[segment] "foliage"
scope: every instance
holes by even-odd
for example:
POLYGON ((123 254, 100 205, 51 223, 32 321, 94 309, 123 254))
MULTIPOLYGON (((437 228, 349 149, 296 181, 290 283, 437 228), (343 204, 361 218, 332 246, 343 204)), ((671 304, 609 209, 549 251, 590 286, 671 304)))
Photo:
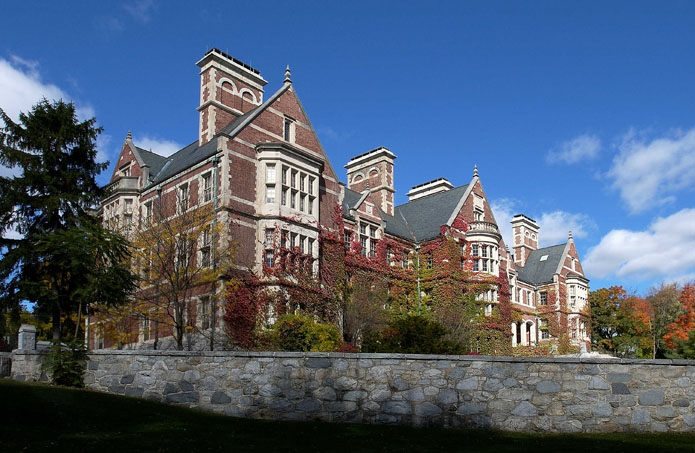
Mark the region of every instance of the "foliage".
POLYGON ((634 295, 630 295, 620 286, 614 286, 607 289, 603 288, 593 291, 589 295, 592 317, 592 344, 593 348, 623 357, 652 357, 653 353, 652 334, 648 323, 649 317, 649 306, 645 300, 634 295))
POLYGON ((447 331, 439 322, 427 316, 419 314, 413 314, 397 318, 390 323, 388 327, 377 333, 372 334, 367 337, 362 347, 362 352, 405 353, 432 354, 458 354, 462 352, 462 347, 453 341, 445 339, 447 331))
POLYGON ((101 128, 95 126, 95 119, 78 122, 74 105, 59 101, 51 103, 43 99, 27 114, 21 113, 17 124, 0 109, 0 117, 5 125, 0 131, 0 164, 19 171, 14 176, 0 177, 0 234, 0 306, 16 310, 21 301, 36 302, 38 310, 50 313, 52 318, 53 338, 57 341, 61 336, 61 319, 66 314, 77 313, 78 321, 88 302, 100 298, 106 303, 119 303, 125 300, 133 285, 134 277, 129 271, 127 260, 129 253, 128 245, 117 235, 107 232, 90 214, 91 208, 98 203, 104 192, 94 179, 108 164, 95 162, 97 152, 95 142, 101 128), (20 237, 6 237, 14 229, 20 237))
POLYGON ((271 343, 277 350, 288 351, 299 351, 328 352, 338 350, 341 344, 340 332, 336 326, 332 324, 322 323, 315 322, 311 317, 299 314, 298 315, 288 314, 280 317, 272 327, 270 333, 271 343))
POLYGON ((215 294, 218 281, 227 274, 231 266, 234 249, 234 243, 224 244, 220 241, 222 226, 215 222, 216 215, 212 204, 188 206, 188 200, 181 200, 179 192, 171 191, 157 197, 154 203, 158 214, 144 220, 140 228, 132 234, 135 262, 140 271, 140 282, 134 304, 144 310, 142 315, 157 321, 156 335, 159 331, 159 324, 171 330, 178 350, 184 350, 184 339, 199 328, 195 325, 196 313, 193 296, 197 294, 215 294), (203 249, 208 262, 203 262, 203 249))
POLYGON ((664 339, 668 331, 668 326, 675 321, 681 313, 681 306, 678 301, 680 292, 676 284, 663 284, 658 288, 653 288, 647 299, 650 306, 649 315, 649 323, 651 327, 653 346, 653 358, 664 358, 669 351, 664 339))
POLYGON ((668 327, 668 331, 664 337, 665 342, 668 347, 673 350, 673 355, 679 355, 690 358, 695 358, 692 354, 695 343, 693 339, 693 332, 695 332, 695 282, 683 286, 678 299, 682 309, 682 314, 672 323, 668 327))
POLYGON ((87 349, 83 343, 74 340, 64 344, 55 341, 44 359, 43 365, 43 369, 48 372, 54 384, 80 388, 84 386, 83 375, 87 358, 87 349))
POLYGON ((233 344, 249 349, 256 344, 259 327, 263 326, 263 318, 266 313, 267 298, 260 295, 262 289, 259 281, 254 275, 244 278, 236 278, 227 282, 226 301, 224 309, 224 318, 227 334, 233 344))

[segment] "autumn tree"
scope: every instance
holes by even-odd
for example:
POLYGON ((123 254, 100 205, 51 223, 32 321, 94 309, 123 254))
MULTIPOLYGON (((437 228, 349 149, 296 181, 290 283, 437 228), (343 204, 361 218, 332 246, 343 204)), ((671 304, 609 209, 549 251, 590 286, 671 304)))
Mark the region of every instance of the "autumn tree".
POLYGON ((665 345, 672 350, 670 354, 687 358, 695 358, 695 281, 684 286, 681 291, 678 299, 681 307, 682 313, 675 321, 667 326, 667 332, 664 337, 665 345))
POLYGON ((79 319, 88 303, 97 299, 107 304, 122 303, 133 289, 134 277, 129 268, 129 245, 119 235, 105 230, 89 213, 98 203, 105 192, 94 179, 109 163, 96 163, 96 139, 102 128, 95 126, 95 119, 78 121, 73 104, 57 101, 52 103, 43 99, 27 114, 21 113, 17 124, 0 108, 0 118, 5 125, 0 130, 0 164, 19 170, 17 175, 0 178, 0 306, 16 311, 21 301, 35 302, 37 310, 49 313, 52 320, 52 337, 57 341, 66 333, 61 330, 61 321, 75 313, 79 325, 79 319), (14 230, 15 235, 6 234, 14 230))
POLYGON ((158 335, 160 327, 171 329, 178 350, 184 350, 184 341, 191 339, 194 333, 207 333, 209 327, 210 343, 212 347, 216 307, 215 295, 218 283, 230 269, 234 250, 234 243, 224 243, 220 240, 222 228, 216 221, 216 214, 212 204, 189 206, 188 194, 173 191, 166 194, 160 194, 155 203, 157 212, 150 217, 142 219, 141 227, 133 233, 134 261, 139 269, 140 283, 135 300, 142 318, 149 322, 154 332, 153 337, 158 335), (210 294, 210 306, 204 307, 205 312, 198 311, 193 296, 210 294), (195 323, 197 316, 203 316, 202 322, 195 323))
POLYGON ((592 348, 620 356, 635 357, 651 357, 653 349, 652 340, 652 335, 649 324, 650 317, 648 304, 645 300, 634 295, 630 295, 620 286, 615 286, 608 288, 603 288, 593 291, 589 295, 589 300, 592 316, 592 348))
POLYGON ((653 347, 652 358, 665 358, 669 350, 665 342, 664 337, 668 332, 668 326, 677 320, 681 312, 681 305, 679 302, 680 291, 678 287, 675 283, 667 284, 662 283, 658 288, 652 288, 647 298, 650 308, 650 319, 653 347))

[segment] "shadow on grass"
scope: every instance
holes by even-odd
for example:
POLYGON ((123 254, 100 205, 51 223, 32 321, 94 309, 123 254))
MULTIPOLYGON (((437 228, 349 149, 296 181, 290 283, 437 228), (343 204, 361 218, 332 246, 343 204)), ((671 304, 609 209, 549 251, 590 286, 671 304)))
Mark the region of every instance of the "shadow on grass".
POLYGON ((0 451, 133 451, 324 451, 347 452, 446 451, 516 452, 542 449, 546 452, 588 452, 695 451, 695 434, 533 434, 478 430, 440 429, 311 422, 284 422, 233 418, 142 400, 82 390, 75 390, 36 384, 18 383, 0 378, 0 451))

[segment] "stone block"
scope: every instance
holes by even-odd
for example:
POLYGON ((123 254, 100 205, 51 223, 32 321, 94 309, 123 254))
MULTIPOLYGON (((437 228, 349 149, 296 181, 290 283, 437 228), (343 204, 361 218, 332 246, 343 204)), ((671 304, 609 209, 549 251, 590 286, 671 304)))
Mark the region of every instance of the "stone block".
POLYGON ((664 391, 660 389, 651 389, 639 393, 639 404, 645 406, 660 406, 664 404, 664 391))
POLYGON ((487 405, 480 403, 464 403, 459 406, 456 412, 459 415, 465 415, 484 414, 487 409, 487 405))
POLYGON ((674 401, 672 404, 675 407, 689 407, 690 403, 689 399, 685 398, 681 398, 674 401))
POLYGON ((610 389, 610 387, 606 381, 602 378, 598 376, 593 376, 589 382, 589 384, 588 388, 594 390, 606 390, 610 389))
POLYGON ((552 381, 540 381, 536 386, 536 391, 543 394, 548 393, 556 393, 560 391, 561 387, 559 383, 552 381))
POLYGON ((429 402, 424 402, 415 406, 415 415, 423 417, 436 417, 442 414, 443 411, 442 408, 436 405, 429 402))
POLYGON ((174 393, 166 395, 166 401, 172 403, 197 403, 200 397, 198 392, 184 392, 180 393, 174 393))
POLYGON ((191 392, 194 390, 194 386, 189 382, 185 380, 181 380, 178 384, 179 388, 184 392, 191 392))
POLYGON ((319 410, 321 406, 321 402, 319 400, 312 398, 306 398, 296 403, 296 410, 307 412, 315 412, 319 410))
POLYGON ((120 380, 120 384, 125 384, 123 385, 131 384, 133 383, 135 376, 133 375, 123 375, 120 380))
POLYGON ((325 369, 330 368, 332 364, 331 360, 327 358, 319 357, 313 357, 306 360, 306 368, 325 369))
POLYGON ((521 401, 512 411, 512 415, 523 417, 529 417, 536 416, 538 412, 536 407, 528 401, 521 401))
POLYGON ((335 381, 334 386, 336 390, 343 390, 341 391, 349 390, 353 390, 357 387, 358 383, 355 379, 345 376, 341 376, 335 381))
POLYGON ((388 401, 382 404, 382 408, 383 412, 387 414, 398 415, 404 415, 412 413, 412 409, 410 403, 403 401, 388 401))
POLYGON ((474 376, 463 379, 456 384, 456 390, 462 391, 475 390, 478 388, 478 377, 474 376))
POLYGON ((608 373, 606 376, 608 382, 615 383, 624 383, 624 384, 628 383, 632 379, 632 375, 627 373, 608 373))
POLYGON ((436 398, 436 402, 441 405, 447 405, 454 404, 458 402, 458 394, 455 390, 449 389, 441 389, 438 394, 436 398))
POLYGON ((610 417, 613 411, 611 405, 606 402, 599 402, 593 407, 592 412, 595 417, 610 417))
POLYGON ((231 402, 231 398, 224 392, 223 392, 218 391, 214 392, 211 398, 211 404, 219 405, 220 404, 227 404, 231 402))
POLYGON ((631 422, 632 424, 641 425, 645 425, 651 423, 651 416, 648 410, 644 408, 637 408, 632 412, 631 422))
POLYGON ((612 394, 622 394, 629 395, 630 391, 628 387, 625 383, 621 383, 617 382, 619 383, 612 383, 611 386, 612 394))
POLYGON ((131 397, 140 398, 143 396, 144 390, 143 388, 139 387, 127 387, 125 390, 125 396, 131 397))
POLYGON ((336 400, 336 391, 331 387, 325 386, 317 389, 312 393, 315 398, 322 400, 328 401, 332 401, 336 400))

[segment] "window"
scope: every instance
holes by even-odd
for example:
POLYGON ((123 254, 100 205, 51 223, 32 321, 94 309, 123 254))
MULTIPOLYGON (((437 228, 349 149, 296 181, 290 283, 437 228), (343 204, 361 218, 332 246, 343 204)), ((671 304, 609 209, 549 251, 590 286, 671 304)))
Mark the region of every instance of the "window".
POLYGON ((365 236, 360 236, 361 254, 364 256, 366 256, 367 244, 367 237, 365 236))
POLYGON ((312 255, 313 255, 314 245, 314 239, 310 238, 308 240, 308 245, 307 254, 312 255))
POLYGON ((124 214, 124 228, 126 232, 131 232, 132 228, 132 214, 124 214))
POLYGON ((548 324, 547 320, 540 320, 540 324, 539 328, 541 335, 541 339, 549 339, 550 337, 548 328, 548 324))
POLYGON ((473 271, 479 271, 479 260, 473 260, 473 271))
POLYGON ((370 252, 369 256, 372 258, 375 258, 376 256, 376 243, 377 241, 373 239, 371 239, 370 242, 370 252))
POLYGON ((305 198, 300 193, 299 200, 299 206, 300 211, 304 212, 305 208, 305 198))
POLYGON ((478 257, 479 255, 479 248, 478 244, 473 244, 472 247, 472 256, 474 257, 478 257))
POLYGON ((298 172, 294 170, 291 171, 290 187, 295 188, 296 188, 296 184, 297 176, 298 172))
POLYGON ((291 193, 291 197, 290 204, 292 209, 295 209, 296 207, 296 203, 297 193, 296 191, 292 191, 291 193))
POLYGON ((293 143, 295 140, 295 123, 291 118, 285 117, 284 121, 283 134, 283 138, 285 141, 293 143))
POLYGON ((391 246, 386 245, 386 261, 388 264, 392 264, 392 251, 391 246))
POLYGON ((201 248, 201 267, 209 267, 211 263, 211 254, 212 232, 211 227, 207 226, 202 233, 201 248))
POLYGON ((129 163, 123 166, 119 169, 119 171, 121 175, 126 177, 131 176, 131 170, 130 161, 129 163))
POLYGON ((488 257, 488 246, 483 246, 481 247, 482 251, 482 257, 488 257))
POLYGON ((474 213, 474 220, 477 221, 482 221, 483 219, 483 214, 481 211, 475 210, 474 213))
POLYGON ((360 234, 364 235, 365 233, 366 235, 366 225, 362 224, 360 226, 360 234))
POLYGON ((547 292, 540 292, 540 305, 542 306, 546 306, 547 304, 547 292))
POLYGON ((204 202, 209 202, 212 198, 212 180, 211 175, 212 174, 208 173, 203 175, 203 198, 204 202))
POLYGON ((150 338, 150 321, 149 317, 145 316, 142 319, 142 335, 143 341, 148 341, 150 338))
POLYGON ((351 232, 347 231, 344 231, 344 241, 345 249, 346 251, 350 251, 351 245, 351 232))
POLYGON ((131 199, 125 199, 125 212, 128 213, 132 213, 133 205, 133 200, 131 199))
POLYGON ((281 247, 286 248, 288 248, 288 232, 284 230, 282 230, 281 233, 281 247))
POLYGON ((189 189, 188 184, 184 184, 179 187, 178 195, 179 199, 179 205, 180 211, 185 211, 188 209, 189 197, 189 189))
POLYGON ((152 203, 151 201, 144 204, 144 210, 143 215, 145 222, 150 222, 152 218, 152 203))
POLYGON ((520 288, 517 287, 516 290, 516 300, 517 302, 521 302, 521 292, 520 288))
POLYGON ((273 267, 274 261, 274 254, 273 250, 266 250, 265 252, 264 265, 268 267, 273 267))
POLYGON ((313 177, 309 177, 308 182, 308 188, 307 192, 311 195, 315 194, 314 193, 314 187, 313 189, 314 183, 314 179, 313 177))
POLYGON ((266 165, 266 183, 269 184, 275 184, 276 180, 276 168, 274 164, 270 164, 266 165))
POLYGON ((298 244, 297 243, 298 235, 295 233, 291 233, 291 242, 290 247, 292 248, 297 247, 298 244))
POLYGON ((268 186, 270 187, 266 187, 266 203, 271 203, 269 204, 275 203, 275 187, 273 186, 268 186))
POLYGON ((488 270, 488 260, 481 260, 482 262, 482 270, 485 272, 489 271, 488 270))
POLYGON ((314 197, 308 197, 308 214, 313 215, 313 211, 314 197))
POLYGON ((202 330, 210 329, 211 321, 211 300, 210 296, 204 296, 199 298, 199 314, 198 312, 199 319, 199 323, 202 330))
POLYGON ((428 253, 426 257, 426 269, 432 269, 433 267, 433 258, 431 253, 428 253))
POLYGON ((266 249, 267 248, 273 248, 273 242, 274 230, 275 229, 269 228, 265 230, 265 236, 264 241, 266 249))
POLYGON ((283 206, 287 206, 287 203, 288 189, 284 188, 282 190, 282 198, 281 202, 283 206))

